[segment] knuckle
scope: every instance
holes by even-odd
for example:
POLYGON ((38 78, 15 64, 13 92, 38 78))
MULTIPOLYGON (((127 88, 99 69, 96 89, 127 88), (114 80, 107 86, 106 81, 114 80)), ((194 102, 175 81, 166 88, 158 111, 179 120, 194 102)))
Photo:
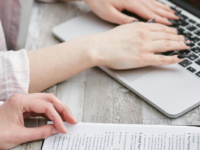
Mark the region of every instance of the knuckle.
POLYGON ((54 107, 52 103, 49 103, 46 105, 48 110, 53 109, 51 108, 55 108, 54 107))
POLYGON ((137 44, 137 50, 138 48, 141 53, 147 50, 146 46, 144 44, 140 43, 137 44))
POLYGON ((140 29, 140 31, 139 29, 136 33, 137 37, 143 40, 146 39, 147 34, 146 36, 147 32, 146 34, 145 31, 140 29))
POLYGON ((146 26, 146 24, 142 22, 138 22, 137 25, 139 28, 145 28, 146 26))
POLYGON ((158 65, 162 65, 166 63, 166 59, 162 56, 159 56, 158 59, 158 65))
POLYGON ((21 94, 16 93, 12 95, 11 98, 11 99, 15 99, 20 97, 22 94, 21 94))
POLYGON ((56 96, 52 93, 47 94, 52 98, 56 98, 56 96))
POLYGON ((15 93, 17 94, 14 94, 10 97, 9 102, 15 105, 17 103, 21 101, 22 101, 22 94, 21 94, 15 93))
POLYGON ((184 40, 186 38, 182 35, 179 35, 179 40, 184 40))
POLYGON ((171 47, 171 42, 170 41, 166 41, 165 43, 166 47, 169 47, 167 48, 171 47))
POLYGON ((44 139, 48 138, 48 134, 47 130, 42 130, 40 134, 40 138, 43 139, 44 139))

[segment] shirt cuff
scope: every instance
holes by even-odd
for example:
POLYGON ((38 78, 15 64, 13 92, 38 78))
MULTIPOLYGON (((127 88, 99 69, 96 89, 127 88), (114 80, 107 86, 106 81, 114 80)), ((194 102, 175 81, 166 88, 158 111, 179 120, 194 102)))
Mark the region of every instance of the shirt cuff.
POLYGON ((28 93, 30 78, 29 64, 29 60, 27 54, 25 50, 20 50, 18 51, 10 51, 0 52, 0 101, 4 101, 10 98, 13 94, 17 93, 26 94, 28 93))
POLYGON ((4 104, 4 102, 2 101, 0 101, 0 106, 4 104))

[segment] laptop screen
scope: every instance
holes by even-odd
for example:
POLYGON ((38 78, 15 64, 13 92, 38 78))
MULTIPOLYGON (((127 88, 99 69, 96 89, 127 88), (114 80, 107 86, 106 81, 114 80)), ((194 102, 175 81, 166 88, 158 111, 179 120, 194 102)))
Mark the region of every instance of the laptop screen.
POLYGON ((200 18, 200 0, 168 0, 170 1, 177 5, 178 6, 188 11, 196 16, 200 18))
POLYGON ((184 1, 197 8, 200 9, 200 0, 184 0, 184 1))

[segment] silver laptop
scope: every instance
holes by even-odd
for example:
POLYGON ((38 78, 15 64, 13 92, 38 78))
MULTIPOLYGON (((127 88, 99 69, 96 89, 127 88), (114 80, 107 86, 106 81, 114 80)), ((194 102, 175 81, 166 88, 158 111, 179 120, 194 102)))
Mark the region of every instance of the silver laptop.
MULTIPOLYGON (((171 118, 175 118, 180 116, 192 109, 196 107, 200 104, 200 18, 200 5, 199 0, 196 0, 196 4, 194 8, 195 1, 185 0, 161 0, 161 2, 166 4, 177 10, 181 16, 181 20, 175 22, 180 34, 183 34, 190 39, 194 40, 196 42, 194 46, 189 50, 181 51, 173 51, 163 54, 166 55, 173 55, 177 53, 185 54, 189 54, 189 57, 179 64, 175 64, 166 66, 158 67, 154 66, 137 69, 127 70, 121 71, 113 70, 99 65, 100 68, 114 78, 132 91, 137 94, 149 103, 167 116, 171 118), (180 7, 176 7, 177 4, 180 7)), ((116 26, 100 19, 95 15, 91 12, 88 13, 83 15, 66 22, 54 28, 53 31, 54 35, 62 41, 69 41, 79 37, 84 36, 90 34, 100 33, 111 29, 116 26)))

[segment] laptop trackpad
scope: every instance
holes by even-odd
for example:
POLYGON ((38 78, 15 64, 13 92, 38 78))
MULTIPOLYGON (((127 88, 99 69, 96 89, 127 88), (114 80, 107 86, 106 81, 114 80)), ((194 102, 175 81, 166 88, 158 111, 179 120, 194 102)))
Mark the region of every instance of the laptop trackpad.
POLYGON ((141 68, 126 70, 114 70, 115 73, 123 78, 128 81, 131 82, 139 78, 155 69, 154 67, 143 67, 145 68, 141 68))

